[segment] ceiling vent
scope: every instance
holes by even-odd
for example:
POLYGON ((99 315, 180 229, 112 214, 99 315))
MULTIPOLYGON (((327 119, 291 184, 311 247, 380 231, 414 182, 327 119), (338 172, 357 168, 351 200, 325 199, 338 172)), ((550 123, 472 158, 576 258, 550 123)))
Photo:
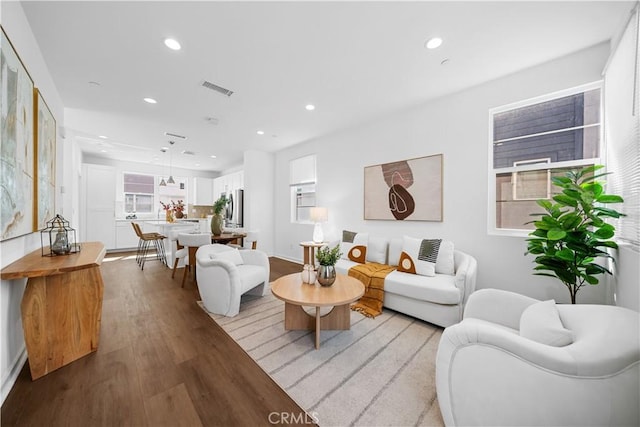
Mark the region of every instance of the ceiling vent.
POLYGON ((185 136, 168 132, 163 133, 167 136, 181 139, 185 140, 188 138, 185 136))
POLYGON ((187 155, 195 155, 195 152, 188 150, 184 150, 183 149, 182 154, 187 155))
POLYGON ((205 80, 202 84, 203 87, 213 90, 227 96, 231 96, 234 92, 205 80))

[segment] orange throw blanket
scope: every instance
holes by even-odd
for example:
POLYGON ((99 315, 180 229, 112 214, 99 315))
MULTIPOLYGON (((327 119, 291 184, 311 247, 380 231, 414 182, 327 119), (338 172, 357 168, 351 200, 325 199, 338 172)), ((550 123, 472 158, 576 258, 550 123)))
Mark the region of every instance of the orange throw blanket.
POLYGON ((388 265, 376 263, 367 263, 365 264, 360 264, 349 269, 348 275, 361 281, 365 287, 364 295, 356 302, 352 304, 351 309, 360 313, 368 317, 374 318, 381 313, 384 299, 384 280, 387 275, 397 268, 388 265))

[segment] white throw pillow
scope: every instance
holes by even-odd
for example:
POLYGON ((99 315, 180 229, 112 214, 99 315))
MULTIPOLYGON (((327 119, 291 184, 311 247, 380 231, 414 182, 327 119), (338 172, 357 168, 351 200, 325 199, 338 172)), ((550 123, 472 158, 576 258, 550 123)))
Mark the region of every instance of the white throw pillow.
POLYGON ((435 276, 435 269, 437 254, 437 246, 434 254, 433 249, 435 246, 428 241, 404 236, 402 250, 398 264, 397 271, 426 276, 435 276))
POLYGON ((240 254, 238 249, 229 250, 213 253, 210 255, 211 259, 222 260, 228 261, 236 265, 242 265, 244 262, 242 257, 240 254))
POLYGON ((454 250, 454 245, 452 241, 443 240, 440 244, 436 263, 435 268, 435 272, 439 274, 455 275, 454 250))
POLYGON ((540 343, 552 346, 559 347, 565 346, 573 343, 574 338, 572 330, 565 329, 562 323, 554 300, 548 300, 533 304, 525 309, 521 315, 520 324, 520 335, 524 337, 540 343))
POLYGON ((357 233, 354 237, 352 242, 341 242, 341 251, 342 253, 341 258, 349 260, 360 263, 365 263, 366 257, 368 240, 369 236, 368 233, 357 233))
POLYGON ((370 236, 368 240, 367 246, 366 257, 367 261, 376 263, 385 264, 387 253, 387 249, 388 243, 386 239, 382 237, 378 237, 370 236))

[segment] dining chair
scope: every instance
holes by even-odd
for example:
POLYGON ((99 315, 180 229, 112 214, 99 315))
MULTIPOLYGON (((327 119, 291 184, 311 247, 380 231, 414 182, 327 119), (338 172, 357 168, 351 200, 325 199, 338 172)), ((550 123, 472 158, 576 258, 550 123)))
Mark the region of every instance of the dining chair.
MULTIPOLYGON (((177 237, 177 245, 183 248, 179 250, 184 250, 182 257, 186 257, 184 271, 181 286, 184 287, 185 281, 187 276, 187 272, 193 267, 194 275, 197 284, 197 277, 195 277, 195 268, 196 260, 195 253, 199 247, 207 244, 211 244, 211 233, 179 233, 177 237)), ((176 255, 176 260, 174 263, 174 272, 179 258, 176 255)))
POLYGON ((228 246, 238 249, 249 249, 249 248, 244 246, 244 243, 250 243, 250 248, 254 250, 257 249, 257 244, 259 233, 259 231, 255 230, 252 231, 248 231, 247 230, 246 235, 243 239, 243 245, 233 244, 229 244, 228 246))
POLYGON ((180 233, 179 231, 170 231, 169 236, 171 243, 176 242, 176 250, 174 253, 174 260, 171 277, 174 278, 177 267, 181 259, 186 259, 188 253, 188 249, 181 245, 179 241, 178 242, 178 237, 180 233))
POLYGON ((257 243, 259 235, 259 231, 255 230, 251 231, 247 231, 247 235, 244 239, 244 241, 251 244, 251 249, 255 250, 256 248, 257 250, 257 243))

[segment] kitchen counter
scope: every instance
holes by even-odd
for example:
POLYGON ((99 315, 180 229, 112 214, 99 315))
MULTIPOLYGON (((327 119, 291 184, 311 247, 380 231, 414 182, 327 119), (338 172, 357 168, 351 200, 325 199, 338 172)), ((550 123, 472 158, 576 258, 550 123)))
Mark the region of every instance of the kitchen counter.
MULTIPOLYGON (((143 218, 128 219, 124 218, 116 218, 116 222, 138 222, 161 223, 167 223, 165 219, 143 218)), ((190 223, 196 223, 200 221, 200 219, 207 219, 205 218, 184 218, 182 219, 176 219, 174 223, 179 223, 183 222, 190 223)))
MULTIPOLYGON (((201 228, 200 220, 196 219, 181 219, 169 224, 166 220, 139 220, 143 225, 144 232, 153 231, 158 232, 165 236, 170 237, 171 232, 186 232, 199 231, 201 228)), ((175 259, 174 255, 177 250, 176 242, 166 238, 164 246, 166 251, 166 255, 169 265, 172 267, 175 259)), ((208 229, 208 223, 207 226, 202 225, 203 229, 208 229)), ((206 218, 201 221, 207 221, 206 218)))

